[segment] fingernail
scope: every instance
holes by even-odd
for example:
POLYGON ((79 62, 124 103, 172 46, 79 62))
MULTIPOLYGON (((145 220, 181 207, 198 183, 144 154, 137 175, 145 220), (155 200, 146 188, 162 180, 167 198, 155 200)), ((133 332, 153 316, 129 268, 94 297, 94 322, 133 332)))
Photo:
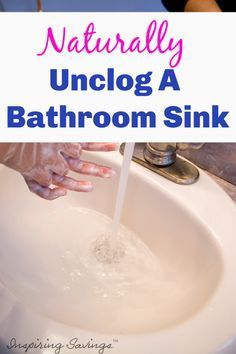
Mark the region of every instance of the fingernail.
POLYGON ((67 192, 67 190, 65 189, 59 189, 57 190, 58 196, 63 197, 61 196, 66 196, 67 192))
POLYGON ((82 182, 84 183, 80 183, 80 191, 83 191, 88 192, 93 190, 93 186, 91 182, 82 182))
POLYGON ((114 151, 118 150, 119 146, 117 143, 105 143, 105 149, 108 151, 114 151))
POLYGON ((120 146, 120 144, 116 143, 115 144, 115 151, 119 150, 120 146))
POLYGON ((111 178, 115 176, 116 176, 116 171, 112 169, 108 169, 103 175, 103 177, 107 178, 111 178))

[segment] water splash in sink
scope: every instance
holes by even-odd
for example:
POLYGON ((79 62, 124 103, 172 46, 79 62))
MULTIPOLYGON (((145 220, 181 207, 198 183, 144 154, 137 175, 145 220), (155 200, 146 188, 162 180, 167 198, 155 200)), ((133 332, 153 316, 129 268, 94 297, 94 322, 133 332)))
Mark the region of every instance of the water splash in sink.
POLYGON ((162 275, 160 266, 156 257, 134 232, 120 225, 117 237, 126 253, 122 255, 122 261, 114 261, 110 263, 98 261, 94 254, 94 244, 97 245, 97 233, 105 235, 110 232, 112 220, 106 216, 93 210, 81 208, 75 208, 69 213, 77 213, 76 217, 79 225, 88 225, 83 229, 83 233, 77 240, 77 247, 73 247, 73 240, 70 248, 69 248, 61 254, 61 277, 64 279, 54 279, 54 285, 58 282, 58 290, 60 302, 60 312, 56 307, 57 301, 50 305, 50 311, 54 310, 53 317, 60 315, 60 320, 66 323, 79 325, 82 320, 83 327, 88 328, 93 324, 97 327, 106 318, 112 315, 119 318, 119 311, 127 311, 127 317, 135 324, 135 319, 134 315, 137 310, 143 312, 144 324, 155 309, 156 305, 156 293, 160 291, 162 275), (92 318, 96 312, 97 319, 92 318), (61 289, 59 289, 59 284, 61 284, 61 289), (106 314, 102 319, 102 314, 106 314), (84 312, 86 308, 86 317, 84 312))
MULTIPOLYGON (((112 220, 106 216, 93 210, 78 208, 74 212, 78 213, 77 217, 81 225, 87 225, 82 237, 77 248, 68 250, 62 255, 63 261, 62 270, 65 276, 64 285, 64 289, 78 292, 81 285, 81 281, 85 280, 85 287, 91 281, 89 288, 93 291, 89 294, 98 295, 102 298, 109 297, 118 297, 128 295, 130 291, 138 294, 143 291, 143 287, 148 287, 153 289, 152 285, 160 274, 160 268, 158 264, 157 259, 136 234, 122 225, 121 224, 116 237, 121 246, 112 254, 112 262, 105 261, 101 261, 94 256, 94 248, 102 247, 96 234, 100 233, 104 235, 108 235, 110 231, 112 220), (120 255, 119 252, 125 252, 124 254, 120 255), (119 260, 122 255, 122 261, 119 260)), ((107 238, 104 237, 102 246, 106 247, 107 238)), ((110 250, 106 250, 108 259, 110 250)))

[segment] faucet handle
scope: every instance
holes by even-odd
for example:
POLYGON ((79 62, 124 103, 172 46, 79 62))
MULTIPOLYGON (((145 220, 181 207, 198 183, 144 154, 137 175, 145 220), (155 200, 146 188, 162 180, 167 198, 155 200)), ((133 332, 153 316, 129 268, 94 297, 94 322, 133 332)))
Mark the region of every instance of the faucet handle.
POLYGON ((150 163, 157 166, 168 166, 174 163, 176 159, 176 154, 177 144, 175 143, 147 143, 144 150, 144 158, 150 163))
POLYGON ((201 148, 204 144, 205 143, 147 143, 144 150, 144 156, 145 160, 154 165, 162 167, 169 166, 175 162, 176 160, 176 153, 177 149, 182 150, 191 149, 196 150, 201 148))

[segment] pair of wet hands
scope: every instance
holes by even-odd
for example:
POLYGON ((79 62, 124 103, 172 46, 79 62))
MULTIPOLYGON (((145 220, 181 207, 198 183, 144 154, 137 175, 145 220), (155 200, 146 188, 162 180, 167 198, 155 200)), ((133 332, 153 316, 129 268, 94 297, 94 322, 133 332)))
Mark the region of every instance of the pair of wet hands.
POLYGON ((1 163, 21 173, 29 187, 30 191, 47 200, 52 200, 66 195, 68 190, 80 192, 88 192, 92 190, 93 186, 91 182, 73 178, 66 175, 71 171, 81 174, 109 178, 115 175, 115 171, 108 167, 99 165, 88 161, 84 161, 81 156, 83 150, 90 151, 113 151, 117 149, 117 144, 113 143, 10 143, 5 145, 4 152, 1 157, 1 163))

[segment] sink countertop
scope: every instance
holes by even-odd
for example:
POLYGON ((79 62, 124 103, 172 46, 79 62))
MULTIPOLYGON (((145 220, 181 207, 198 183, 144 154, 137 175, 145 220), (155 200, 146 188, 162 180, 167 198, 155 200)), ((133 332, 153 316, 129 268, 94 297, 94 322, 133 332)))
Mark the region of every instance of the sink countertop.
POLYGON ((200 168, 201 168, 220 185, 231 198, 236 203, 236 160, 235 156, 236 150, 236 143, 205 143, 201 148, 196 150, 189 149, 182 151, 180 151, 177 153, 184 157, 200 168))
POLYGON ((236 186, 228 182, 223 179, 216 176, 206 171, 203 172, 206 172, 223 190, 229 195, 232 200, 236 203, 236 186))

